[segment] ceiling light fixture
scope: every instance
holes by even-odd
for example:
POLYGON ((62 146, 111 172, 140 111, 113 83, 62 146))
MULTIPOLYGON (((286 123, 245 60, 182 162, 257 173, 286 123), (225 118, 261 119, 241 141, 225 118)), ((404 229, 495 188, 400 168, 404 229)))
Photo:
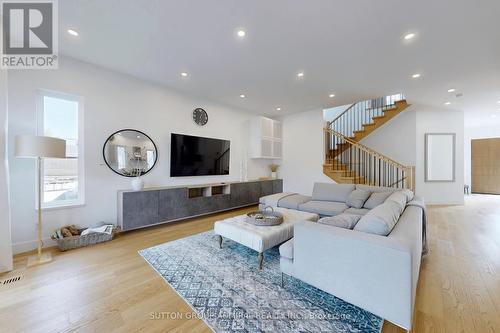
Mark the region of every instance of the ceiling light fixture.
POLYGON ((67 31, 70 35, 75 36, 79 36, 79 33, 76 31, 72 29, 68 29, 67 31))
POLYGON ((455 92, 457 90, 453 88, 451 88, 447 90, 449 93, 455 92))
POLYGON ((245 98, 247 96, 243 94, 239 94, 241 95, 238 97, 243 98, 245 98))
POLYGON ((138 140, 140 138, 142 137, 139 135, 137 135, 138 140))
POLYGON ((416 73, 412 75, 412 78, 417 79, 415 78, 420 78, 421 74, 417 73, 416 73))
POLYGON ((496 115, 494 114, 491 115, 492 118, 496 118, 496 115))
POLYGON ((416 36, 415 33, 409 33, 405 35, 404 38, 406 40, 410 40, 414 38, 416 36))
POLYGON ((443 103, 446 105, 450 105, 452 103, 448 101, 448 102, 443 103))
POLYGON ((499 104, 500 104, 500 100, 496 102, 498 103, 499 104))
POLYGON ((331 98, 335 97, 335 94, 331 94, 330 93, 329 98, 331 98))
POLYGON ((277 107, 276 110, 277 111, 281 111, 281 107, 277 107))
POLYGON ((245 37, 246 35, 246 31, 241 29, 239 29, 238 31, 237 29, 236 35, 241 38, 245 37))
POLYGON ((187 77, 188 75, 188 73, 186 72, 182 72, 179 74, 183 77, 187 77))
POLYGON ((297 72, 297 77, 303 77, 304 76, 304 72, 299 72, 298 74, 297 72))

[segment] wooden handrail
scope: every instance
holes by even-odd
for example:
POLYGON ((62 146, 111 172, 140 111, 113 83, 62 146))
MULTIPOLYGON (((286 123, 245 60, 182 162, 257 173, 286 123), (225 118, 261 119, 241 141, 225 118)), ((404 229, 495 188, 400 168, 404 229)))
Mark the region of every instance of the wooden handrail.
POLYGON ((364 151, 372 155, 374 155, 380 159, 399 168, 404 169, 411 169, 412 167, 401 164, 386 156, 362 144, 361 144, 338 132, 329 128, 326 128, 323 130, 343 139, 344 140, 364 151))
POLYGON ((354 103, 351 105, 344 111, 339 115, 336 117, 330 122, 328 122, 328 127, 330 127, 332 123, 336 121, 338 119, 343 115, 346 113, 356 105, 358 103, 354 103))

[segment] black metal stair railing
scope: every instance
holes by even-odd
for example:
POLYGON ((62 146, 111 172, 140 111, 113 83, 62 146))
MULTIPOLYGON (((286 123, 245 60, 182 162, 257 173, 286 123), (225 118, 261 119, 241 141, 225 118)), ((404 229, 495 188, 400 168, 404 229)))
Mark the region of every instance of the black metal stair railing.
POLYGON ((412 167, 403 165, 376 151, 353 140, 339 132, 333 129, 325 128, 326 163, 331 165, 330 171, 336 173, 336 175, 346 182, 358 184, 364 184, 389 187, 414 189, 414 168, 412 167))
POLYGON ((363 129, 363 125, 372 123, 374 117, 383 116, 385 110, 395 107, 395 103, 405 99, 403 93, 397 94, 369 100, 358 102, 351 105, 334 119, 328 123, 327 127, 348 137, 353 137, 355 131, 359 131, 363 129))

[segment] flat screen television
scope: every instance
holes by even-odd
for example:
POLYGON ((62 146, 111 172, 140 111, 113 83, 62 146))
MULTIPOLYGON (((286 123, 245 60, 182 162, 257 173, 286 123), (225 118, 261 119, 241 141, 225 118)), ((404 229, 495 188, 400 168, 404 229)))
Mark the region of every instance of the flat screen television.
POLYGON ((230 141, 226 140, 171 133, 170 177, 194 176, 223 175, 229 175, 230 153, 230 141))

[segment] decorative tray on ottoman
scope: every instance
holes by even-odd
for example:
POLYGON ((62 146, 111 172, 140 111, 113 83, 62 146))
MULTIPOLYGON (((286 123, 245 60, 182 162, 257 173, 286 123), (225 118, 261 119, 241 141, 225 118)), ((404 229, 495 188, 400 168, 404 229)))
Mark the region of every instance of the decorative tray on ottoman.
POLYGON ((248 213, 246 218, 246 222, 258 226, 272 226, 281 224, 283 221, 283 213, 275 212, 273 208, 268 206, 261 210, 257 211, 248 213))

